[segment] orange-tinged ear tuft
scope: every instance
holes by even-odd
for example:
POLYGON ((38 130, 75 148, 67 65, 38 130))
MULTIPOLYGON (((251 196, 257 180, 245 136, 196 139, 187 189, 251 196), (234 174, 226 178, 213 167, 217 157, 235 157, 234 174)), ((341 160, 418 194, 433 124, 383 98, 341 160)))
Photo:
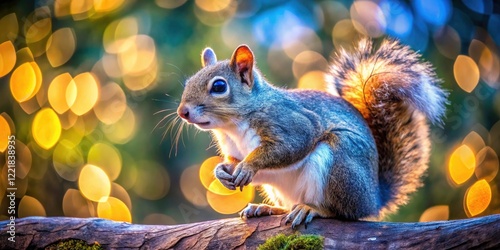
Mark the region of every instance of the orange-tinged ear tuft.
POLYGON ((241 77, 241 81, 249 86, 250 88, 253 87, 253 71, 254 57, 253 53, 250 48, 246 45, 240 45, 233 53, 230 64, 232 69, 241 77))

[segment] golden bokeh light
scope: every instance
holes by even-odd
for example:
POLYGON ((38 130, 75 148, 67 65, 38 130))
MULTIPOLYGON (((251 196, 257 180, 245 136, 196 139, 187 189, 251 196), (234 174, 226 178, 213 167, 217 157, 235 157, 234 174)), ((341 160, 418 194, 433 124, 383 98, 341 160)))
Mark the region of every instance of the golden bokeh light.
POLYGON ((34 56, 32 52, 29 47, 26 47, 22 48, 17 51, 16 50, 17 63, 16 63, 17 65, 21 65, 28 62, 33 62, 34 60, 34 56))
POLYGON ((83 196, 88 199, 92 201, 101 202, 108 200, 111 190, 111 183, 108 177, 104 171, 100 168, 93 165, 88 164, 83 167, 81 171, 78 179, 78 183, 79 189, 83 196))
POLYGON ((8 147, 10 139, 9 137, 12 135, 12 131, 11 130, 10 125, 6 119, 3 115, 0 115, 0 153, 3 153, 8 147))
POLYGON ((27 62, 28 63, 24 63, 15 69, 10 79, 10 88, 13 98, 18 102, 22 102, 26 101, 35 94, 34 92, 36 88, 37 84, 37 76, 33 67, 31 63, 27 62))
POLYGON ((11 41, 7 41, 0 44, 0 78, 6 75, 14 68, 16 61, 16 52, 14 46, 11 41))
POLYGON ((94 106, 99 96, 99 84, 97 80, 94 75, 88 72, 85 72, 75 76, 73 80, 76 86, 77 91, 77 95, 73 105, 70 106, 71 111, 77 115, 82 115, 90 111, 94 106))
POLYGON ((84 197, 82 195, 78 190, 74 189, 68 189, 64 195, 62 203, 62 207, 64 215, 70 217, 86 218, 91 217, 95 217, 95 208, 92 202, 88 200, 84 197))
POLYGON ((222 25, 232 18, 236 13, 238 5, 236 1, 230 0, 215 1, 213 0, 206 1, 204 0, 196 0, 196 8, 194 8, 194 13, 196 17, 199 21, 208 26, 216 27, 222 25))
POLYGON ((121 118, 115 123, 110 125, 102 124, 102 129, 105 133, 105 137, 110 141, 117 144, 124 144, 128 142, 134 135, 136 131, 138 126, 136 120, 134 112, 127 106, 126 109, 121 118))
POLYGON ((155 2, 159 7, 167 9, 173 9, 179 7, 188 1, 186 0, 155 0, 155 2))
POLYGON ((481 78, 489 85, 493 88, 497 88, 499 83, 500 73, 500 59, 498 55, 490 49, 491 48, 486 47, 481 54, 478 64, 480 70, 481 78))
POLYGON ((33 98, 39 91, 41 88, 43 79, 41 70, 36 62, 32 61, 34 62, 30 62, 30 64, 34 72, 36 77, 35 88, 32 93, 28 98, 29 99, 33 98))
POLYGON ((429 208, 424 211, 420 217, 419 222, 442 221, 445 221, 449 219, 449 206, 445 205, 438 205, 429 208))
POLYGON ((87 18, 91 15, 90 10, 92 10, 94 2, 94 0, 83 0, 77 1, 72 0, 70 3, 69 10, 74 20, 82 20, 87 18))
POLYGON ((369 1, 355 1, 351 6, 350 10, 350 14, 353 22, 353 26, 361 33, 368 36, 373 37, 378 37, 384 34, 387 25, 384 14, 382 10, 377 3, 369 1))
POLYGON ((205 196, 205 190, 198 177, 199 170, 199 166, 192 166, 187 168, 182 172, 180 180, 180 185, 181 191, 185 198, 187 200, 194 205, 198 207, 204 207, 209 206, 205 196))
POLYGON ((485 147, 476 154, 477 161, 477 166, 475 170, 475 174, 478 179, 484 179, 489 182, 493 180, 497 176, 499 169, 499 159, 495 151, 490 147, 485 147))
POLYGON ((80 172, 81 168, 84 163, 83 154, 80 148, 77 144, 72 141, 66 139, 62 139, 55 148, 54 150, 52 159, 54 168, 58 175, 62 178, 69 181, 76 181, 80 172))
POLYGON ((114 54, 122 52, 132 46, 133 46, 134 39, 127 39, 138 34, 139 30, 139 25, 137 19, 133 17, 128 17, 122 19, 111 22, 106 28, 103 35, 103 41, 104 49, 109 53, 114 54))
POLYGON ((118 84, 111 82, 101 87, 101 93, 99 99, 94 108, 94 111, 97 117, 102 123, 107 124, 111 124, 115 123, 120 119, 121 119, 127 107, 126 98, 125 94, 122 88, 118 84))
POLYGON ((34 139, 40 147, 47 150, 53 147, 58 141, 60 137, 61 133, 61 124, 59 119, 57 115, 52 108, 44 108, 36 114, 32 124, 32 134, 34 139))
POLYGON ((480 214, 486 210, 490 203, 492 198, 492 192, 491 188, 489 184, 486 180, 482 179, 473 184, 467 191, 465 195, 464 205, 466 213, 470 217, 476 216, 476 215, 480 214))
POLYGON ((97 206, 97 214, 99 218, 102 218, 117 221, 127 222, 132 223, 132 218, 131 213, 129 209, 124 202, 114 197, 110 197, 105 201, 99 202, 97 206))
POLYGON ((227 188, 217 179, 216 179, 212 181, 212 182, 209 186, 208 190, 213 193, 219 195, 231 195, 236 193, 239 192, 239 189, 231 190, 227 188))
POLYGON ((327 86, 325 80, 325 72, 321 71, 309 71, 301 76, 298 82, 298 88, 303 89, 307 89, 325 91, 327 86))
POLYGON ((303 51, 296 56, 293 61, 292 69, 294 76, 298 79, 306 73, 310 71, 317 70, 323 71, 327 70, 328 64, 326 60, 322 55, 317 52, 313 51, 303 51))
POLYGON ((470 56, 478 65, 481 77, 487 84, 494 88, 499 85, 498 84, 500 76, 500 60, 499 56, 495 52, 496 48, 489 48, 495 46, 488 46, 481 41, 474 39, 470 43, 468 52, 470 56))
POLYGON ((129 90, 136 91, 140 91, 149 89, 153 87, 156 82, 158 73, 157 68, 158 67, 156 62, 142 75, 124 75, 123 80, 123 81, 125 85, 129 90))
POLYGON ((32 98, 24 102, 19 103, 20 108, 27 114, 30 115, 39 110, 40 108, 40 106, 37 101, 36 98, 32 98))
POLYGON ((31 216, 46 216, 46 212, 44 207, 36 198, 29 196, 25 195, 21 200, 19 204, 18 213, 19 218, 21 218, 31 216))
POLYGON ((137 163, 138 169, 141 169, 137 173, 137 180, 135 184, 132 189, 137 195, 145 199, 150 200, 157 200, 163 198, 168 192, 170 188, 170 178, 165 168, 157 163, 149 161, 142 161, 137 163))
POLYGON ((224 214, 233 214, 238 212, 242 210, 248 203, 253 201, 255 193, 254 187, 250 183, 250 185, 244 187, 242 192, 239 191, 233 194, 229 195, 220 195, 213 193, 210 191, 206 192, 208 202, 212 208, 219 213, 224 214))
POLYGON ((111 192, 110 197, 114 197, 120 200, 127 206, 129 210, 132 210, 132 202, 130 197, 128 193, 125 188, 118 184, 113 182, 111 186, 111 192))
POLYGON ((10 13, 0 18, 0 27, 2 27, 2 29, 0 29, 0 42, 3 42, 8 40, 13 41, 17 38, 19 30, 19 26, 17 18, 16 13, 10 13))
POLYGON ((332 37, 333 43, 337 48, 342 47, 348 48, 353 45, 352 44, 352 40, 353 41, 357 40, 360 35, 355 29, 353 24, 354 20, 348 19, 345 19, 338 21, 335 25, 332 30, 332 37))
POLYGON ((474 89, 478 83, 480 78, 479 69, 473 59, 464 55, 460 55, 456 58, 453 69, 455 79, 459 86, 466 92, 471 93, 474 89))
POLYGON ((105 53, 107 54, 104 54, 100 62, 104 70, 104 71, 109 77, 114 78, 122 77, 123 75, 120 68, 118 64, 118 59, 116 54, 111 54, 105 53))
POLYGON ((199 173, 199 177, 203 186, 207 189, 209 189, 210 184, 216 179, 214 175, 214 170, 217 165, 218 164, 222 162, 222 158, 218 156, 214 156, 205 160, 200 167, 199 173))
POLYGON ((49 38, 46 45, 46 55, 49 62, 52 67, 57 67, 62 65, 68 61, 72 56, 75 50, 76 46, 76 39, 75 34, 72 28, 61 28, 53 33, 49 38))
POLYGON ((135 76, 141 75, 145 72, 155 63, 156 57, 156 50, 154 40, 150 36, 144 35, 139 35, 128 38, 132 41, 130 46, 125 50, 119 54, 119 64, 124 74, 135 76))
POLYGON ((75 125, 79 119, 79 116, 76 115, 70 111, 59 115, 62 127, 62 128, 66 130, 69 129, 75 125))
POLYGON ((223 10, 229 6, 231 4, 232 0, 220 0, 222 1, 211 0, 205 1, 207 0, 196 0, 195 2, 198 7, 203 10, 209 12, 217 12, 223 10))
POLYGON ((468 145, 467 146, 474 152, 472 153, 476 154, 482 149, 485 147, 485 143, 483 139, 480 134, 475 131, 472 131, 463 139, 462 144, 468 145))
POLYGON ((52 30, 52 21, 50 17, 48 17, 39 20, 35 22, 30 26, 26 29, 25 35, 26 41, 29 44, 35 43, 41 40, 47 36, 52 30))
POLYGON ((122 166, 122 161, 121 156, 118 150, 113 146, 109 144, 101 142, 98 142, 93 145, 88 152, 87 161, 88 164, 91 164, 96 166, 100 166, 101 169, 104 170, 111 181, 113 181, 119 176, 122 166))
POLYGON ((451 180, 455 185, 459 185, 465 182, 473 175, 476 164, 476 161, 474 153, 467 145, 462 145, 455 149, 450 157, 448 167, 448 174, 451 180))
POLYGON ((53 109, 58 113, 61 114, 67 111, 74 103, 76 99, 77 95, 77 90, 76 85, 73 79, 69 73, 64 73, 55 77, 50 84, 48 90, 48 100, 53 109))
POLYGON ((114 11, 115 10, 122 6, 125 0, 95 0, 93 1, 94 5, 93 6, 95 11, 99 13, 108 12, 114 11))
POLYGON ((65 16, 70 15, 70 9, 71 1, 65 0, 55 0, 54 3, 54 15, 57 17, 61 17, 65 16))

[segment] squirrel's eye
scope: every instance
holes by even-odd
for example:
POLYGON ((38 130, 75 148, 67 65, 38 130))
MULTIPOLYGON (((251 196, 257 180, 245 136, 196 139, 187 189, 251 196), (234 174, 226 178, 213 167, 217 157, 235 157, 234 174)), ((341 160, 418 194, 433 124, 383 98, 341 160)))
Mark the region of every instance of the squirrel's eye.
POLYGON ((223 80, 217 80, 213 82, 210 92, 213 93, 222 94, 220 93, 225 93, 227 89, 227 83, 223 80))

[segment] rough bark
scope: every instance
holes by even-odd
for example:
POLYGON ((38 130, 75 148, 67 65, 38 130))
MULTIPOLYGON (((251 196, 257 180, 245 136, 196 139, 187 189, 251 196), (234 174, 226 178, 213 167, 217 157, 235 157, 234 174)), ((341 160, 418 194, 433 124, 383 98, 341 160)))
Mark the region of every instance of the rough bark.
POLYGON ((103 248, 122 249, 164 249, 168 248, 183 249, 254 249, 268 238, 280 233, 291 234, 297 231, 303 234, 318 234, 324 237, 325 248, 346 249, 360 248, 367 249, 400 249, 404 248, 427 249, 447 249, 452 248, 469 249, 473 248, 484 249, 500 249, 500 215, 492 215, 484 217, 462 220, 420 223, 358 222, 350 222, 327 219, 316 219, 305 229, 303 225, 296 230, 292 230, 289 225, 284 225, 284 216, 274 216, 251 219, 245 221, 238 218, 217 220, 188 224, 165 226, 142 225, 116 222, 96 218, 36 217, 21 218, 15 221, 16 243, 9 242, 8 225, 9 221, 0 221, 0 249, 10 249, 43 248, 50 244, 66 239, 81 239, 91 244, 98 242, 103 248))

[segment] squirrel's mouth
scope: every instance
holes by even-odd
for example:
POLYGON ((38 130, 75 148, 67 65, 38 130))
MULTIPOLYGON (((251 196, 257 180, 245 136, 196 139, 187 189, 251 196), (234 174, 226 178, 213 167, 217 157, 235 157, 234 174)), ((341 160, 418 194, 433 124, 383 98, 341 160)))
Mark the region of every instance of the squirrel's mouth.
POLYGON ((203 130, 208 129, 209 125, 210 127, 210 122, 204 122, 194 123, 193 121, 192 125, 193 124, 198 128, 203 130))
POLYGON ((192 123, 195 125, 202 126, 206 126, 210 124, 210 122, 201 122, 199 123, 192 123))

